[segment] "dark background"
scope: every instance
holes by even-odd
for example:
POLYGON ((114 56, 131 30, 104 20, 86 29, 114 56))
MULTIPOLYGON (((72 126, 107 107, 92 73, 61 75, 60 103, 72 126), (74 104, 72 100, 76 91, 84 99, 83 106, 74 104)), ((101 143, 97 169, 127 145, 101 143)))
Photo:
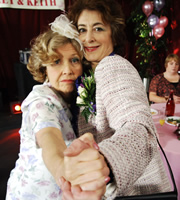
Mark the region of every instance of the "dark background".
MULTIPOLYGON (((29 46, 31 39, 37 36, 40 32, 44 30, 47 25, 53 21, 62 11, 58 10, 34 10, 20 9, 0 8, 0 108, 12 101, 22 100, 31 89, 34 83, 26 70, 26 66, 21 65, 17 67, 17 63, 19 63, 19 50, 24 50, 25 48, 29 48, 29 46), (26 85, 23 84, 26 82, 26 85)), ((180 39, 179 35, 180 31, 179 24, 180 26, 180 14, 179 10, 180 6, 180 0, 172 0, 170 4, 168 18, 169 22, 168 26, 170 31, 168 31, 170 43, 168 47, 168 53, 176 52, 180 57, 180 50, 179 52, 180 43, 180 39)), ((126 58, 136 67, 136 50, 134 46, 135 40, 136 39, 133 33, 133 26, 129 25, 126 30, 128 39, 126 58)), ((126 19, 128 19, 133 9, 131 5, 131 1, 121 0, 116 0, 121 3, 125 14, 126 19)), ((72 0, 65 0, 65 10, 67 11, 70 4, 72 0)), ((137 0, 137 5, 139 1, 141 0, 137 0)), ((164 66, 162 62, 162 68, 164 66)))

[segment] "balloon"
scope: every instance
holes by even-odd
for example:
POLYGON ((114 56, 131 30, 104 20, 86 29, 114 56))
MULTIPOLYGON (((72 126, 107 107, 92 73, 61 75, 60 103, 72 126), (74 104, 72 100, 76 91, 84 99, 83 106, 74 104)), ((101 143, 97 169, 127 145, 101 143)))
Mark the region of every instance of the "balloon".
POLYGON ((161 17, 160 17, 159 21, 159 25, 163 26, 165 28, 168 24, 168 18, 164 16, 163 16, 161 17))
POLYGON ((158 24, 159 20, 159 18, 155 15, 153 14, 149 16, 147 21, 149 26, 149 27, 154 28, 154 26, 158 24))
POLYGON ((154 5, 155 9, 159 12, 164 6, 165 4, 165 0, 154 0, 154 5))
POLYGON ((156 39, 156 40, 161 37, 162 37, 165 31, 163 26, 162 28, 162 26, 158 24, 159 25, 156 25, 153 29, 153 33, 156 39))
POLYGON ((143 5, 142 4, 142 9, 144 13, 147 17, 152 13, 154 5, 153 7, 153 5, 151 1, 145 1, 143 5))

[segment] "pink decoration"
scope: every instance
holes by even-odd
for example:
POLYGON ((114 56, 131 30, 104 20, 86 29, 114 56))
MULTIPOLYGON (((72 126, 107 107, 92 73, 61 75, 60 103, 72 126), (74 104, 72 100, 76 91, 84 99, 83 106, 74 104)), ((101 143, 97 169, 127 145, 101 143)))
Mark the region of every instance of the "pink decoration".
POLYGON ((150 33, 149 31, 149 35, 150 37, 153 36, 153 30, 152 28, 150 33))
POLYGON ((142 9, 144 13, 147 17, 152 13, 154 5, 153 7, 153 5, 151 1, 145 1, 143 5, 142 4, 142 9))
POLYGON ((160 25, 165 28, 168 24, 168 18, 164 16, 163 16, 161 17, 160 17, 159 21, 159 25, 160 25))
POLYGON ((163 26, 162 28, 162 26, 158 24, 159 25, 156 25, 153 29, 153 35, 155 36, 156 40, 163 36, 163 35, 165 31, 163 26))
POLYGON ((154 26, 158 24, 159 20, 159 18, 155 15, 153 14, 149 16, 147 21, 149 26, 149 27, 154 28, 154 26))

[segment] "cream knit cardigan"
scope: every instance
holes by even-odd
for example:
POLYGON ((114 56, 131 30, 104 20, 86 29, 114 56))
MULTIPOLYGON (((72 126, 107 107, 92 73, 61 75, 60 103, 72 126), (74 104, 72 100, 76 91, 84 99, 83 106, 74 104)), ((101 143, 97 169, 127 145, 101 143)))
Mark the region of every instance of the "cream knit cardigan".
POLYGON ((80 135, 86 132, 92 132, 99 146, 101 152, 105 157, 110 166, 114 176, 114 181, 111 187, 107 186, 106 199, 113 199, 117 196, 154 193, 170 191, 171 187, 168 179, 157 147, 156 136, 156 132, 151 115, 146 93, 140 77, 137 71, 130 62, 118 55, 106 57, 99 63, 95 70, 96 90, 96 99, 97 115, 91 119, 91 122, 87 124, 80 114, 79 116, 78 125, 80 135))

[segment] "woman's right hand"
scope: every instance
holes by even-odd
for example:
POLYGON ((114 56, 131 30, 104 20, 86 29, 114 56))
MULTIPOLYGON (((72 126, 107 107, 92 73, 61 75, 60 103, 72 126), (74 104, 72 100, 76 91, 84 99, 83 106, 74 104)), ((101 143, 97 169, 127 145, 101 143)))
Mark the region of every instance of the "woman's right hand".
MULTIPOLYGON (((98 197, 98 193, 101 196, 105 193, 106 185, 109 182, 110 178, 108 177, 109 173, 109 168, 108 168, 104 158, 99 152, 99 148, 97 144, 96 144, 92 135, 92 134, 88 133, 73 141, 73 143, 65 150, 64 155, 65 155, 64 159, 66 168, 65 177, 67 180, 71 181, 72 186, 71 190, 73 188, 77 188, 79 187, 83 192, 87 191, 88 192, 92 191, 94 195, 96 192, 98 197)), ((68 195, 69 192, 65 191, 62 193, 68 195)), ((93 198, 91 197, 91 199, 95 199, 93 198)))
POLYGON ((109 168, 108 168, 104 158, 96 149, 89 147, 80 152, 77 156, 73 156, 69 157, 70 156, 64 156, 64 178, 72 184, 70 185, 80 185, 83 190, 90 190, 88 189, 94 190, 98 188, 96 187, 101 187, 107 177, 108 177, 109 173, 109 168))

